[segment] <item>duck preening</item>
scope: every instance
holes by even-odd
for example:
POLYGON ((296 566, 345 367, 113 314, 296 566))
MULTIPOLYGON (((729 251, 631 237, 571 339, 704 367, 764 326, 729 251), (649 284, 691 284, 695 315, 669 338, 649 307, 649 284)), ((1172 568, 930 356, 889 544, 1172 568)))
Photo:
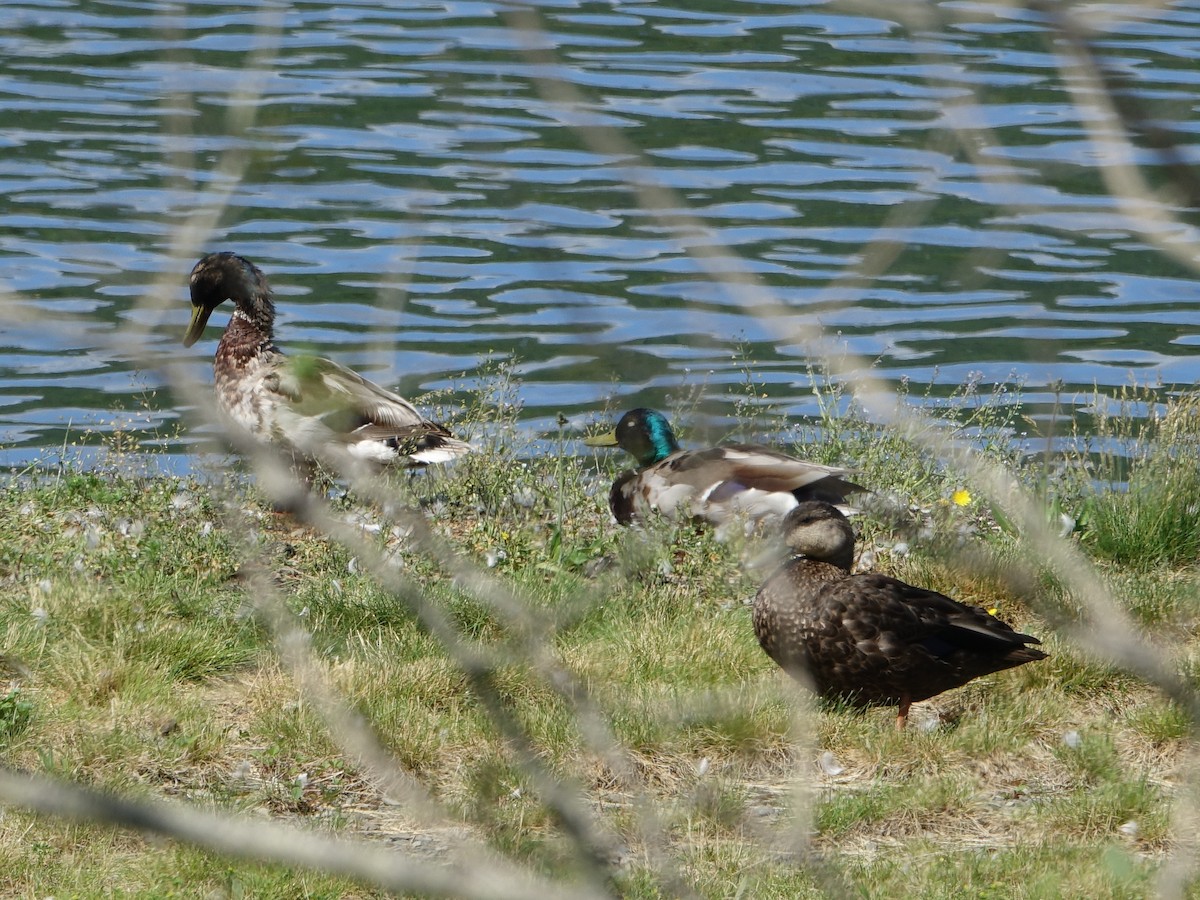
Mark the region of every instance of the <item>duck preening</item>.
POLYGON ((190 348, 201 336, 212 311, 228 299, 236 306, 214 356, 215 391, 220 411, 255 439, 281 447, 304 460, 361 461, 374 465, 415 466, 448 461, 471 450, 471 445, 455 438, 444 426, 426 419, 405 399, 329 359, 311 356, 286 357, 274 344, 275 307, 266 275, 248 259, 230 251, 206 254, 195 265, 190 276, 192 315, 183 343, 190 348))
POLYGON ((781 517, 801 501, 818 499, 840 504, 850 494, 864 489, 847 480, 850 470, 808 462, 757 444, 728 444, 701 450, 682 450, 666 417, 657 411, 641 408, 624 413, 613 432, 584 439, 588 447, 618 446, 634 456, 640 468, 621 473, 610 490, 610 509, 619 524, 643 521, 655 513, 674 519, 688 514, 720 526, 740 516, 756 522, 770 516, 781 517))
POLYGON ((878 573, 851 574, 854 554, 854 533, 844 514, 826 502, 804 502, 788 513, 781 523, 791 557, 761 586, 753 605, 753 623, 759 642, 768 655, 792 676, 809 681, 821 697, 841 699, 856 706, 897 705, 897 728, 905 728, 910 705, 985 675, 1045 658, 1046 653, 1028 645, 1041 643, 1037 638, 1018 632, 983 609, 878 573))

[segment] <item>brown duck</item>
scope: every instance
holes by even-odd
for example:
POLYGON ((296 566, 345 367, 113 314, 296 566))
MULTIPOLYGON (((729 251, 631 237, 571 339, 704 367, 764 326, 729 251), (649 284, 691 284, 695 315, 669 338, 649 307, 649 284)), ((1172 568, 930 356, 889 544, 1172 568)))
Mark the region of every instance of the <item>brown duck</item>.
POLYGON ((448 461, 471 450, 470 445, 455 438, 445 427, 425 418, 406 400, 329 359, 309 356, 285 357, 274 344, 275 309, 266 275, 249 260, 231 251, 206 254, 195 264, 190 277, 192 315, 183 343, 190 347, 199 339, 214 308, 231 299, 236 307, 218 345, 214 360, 215 388, 219 408, 231 421, 260 441, 284 447, 302 459, 360 460, 375 465, 414 466, 448 461))
POLYGON ((611 487, 609 500, 612 513, 620 525, 644 520, 656 513, 675 520, 686 514, 720 526, 741 515, 755 522, 771 516, 780 517, 802 500, 813 499, 841 502, 850 494, 864 489, 845 479, 850 470, 805 461, 763 446, 747 444, 729 444, 701 450, 682 450, 665 416, 655 410, 640 408, 624 413, 613 432, 584 439, 587 446, 619 446, 637 459, 640 468, 622 473, 611 487))
POLYGON ((827 502, 804 502, 787 514, 782 524, 788 549, 794 554, 763 584, 754 601, 753 622, 761 646, 785 671, 801 680, 809 679, 821 698, 839 698, 857 706, 898 705, 897 728, 905 728, 910 705, 964 684, 977 677, 1045 658, 1045 652, 1026 645, 1041 643, 1037 638, 1016 631, 984 610, 878 573, 850 575, 854 552, 854 533, 845 516, 827 502))

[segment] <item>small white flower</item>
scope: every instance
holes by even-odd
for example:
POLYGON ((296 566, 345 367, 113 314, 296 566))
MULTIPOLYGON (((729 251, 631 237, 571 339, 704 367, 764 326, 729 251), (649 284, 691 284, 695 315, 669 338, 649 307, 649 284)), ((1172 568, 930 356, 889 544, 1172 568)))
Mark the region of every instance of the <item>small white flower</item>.
POLYGON ((309 781, 309 776, 305 773, 301 773, 295 777, 295 785, 302 790, 306 787, 309 781))
POLYGON ((37 587, 40 593, 47 595, 51 593, 53 587, 52 582, 48 579, 43 579, 38 582, 37 587))
POLYGON ((1136 839, 1139 832, 1139 827, 1137 821, 1129 820, 1119 826, 1118 831, 1122 834, 1132 839, 1136 839))
POLYGON ((49 615, 45 608, 37 607, 31 611, 31 615, 38 625, 43 625, 48 621, 49 615))
POLYGON ((1063 736, 1063 743, 1071 749, 1079 749, 1082 745, 1082 738, 1080 734, 1077 730, 1072 729, 1066 732, 1063 736))

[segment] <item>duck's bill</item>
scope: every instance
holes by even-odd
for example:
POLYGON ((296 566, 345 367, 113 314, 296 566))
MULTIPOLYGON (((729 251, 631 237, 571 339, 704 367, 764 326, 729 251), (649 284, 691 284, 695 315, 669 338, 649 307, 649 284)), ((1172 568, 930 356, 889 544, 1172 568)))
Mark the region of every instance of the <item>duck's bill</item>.
POLYGON ((183 340, 184 347, 190 347, 201 337, 212 310, 204 306, 193 306, 191 319, 183 340))
POLYGON ((611 447, 619 445, 615 431, 589 437, 584 439, 584 444, 588 446, 597 447, 611 447))

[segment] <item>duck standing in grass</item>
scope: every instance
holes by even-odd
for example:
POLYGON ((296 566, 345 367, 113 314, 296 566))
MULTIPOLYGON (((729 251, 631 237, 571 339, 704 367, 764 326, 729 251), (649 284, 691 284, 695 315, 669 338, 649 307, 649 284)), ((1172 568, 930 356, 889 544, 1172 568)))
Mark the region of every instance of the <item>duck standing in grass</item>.
POLYGON ((406 400, 331 360, 307 355, 290 359, 276 348, 273 332, 275 309, 267 277, 251 261, 233 252, 208 253, 197 262, 190 275, 191 320, 182 343, 189 348, 200 338, 212 311, 228 299, 236 306, 217 347, 214 363, 216 397, 222 413, 256 439, 285 448, 305 462, 324 458, 362 461, 375 465, 415 466, 448 461, 473 449, 453 436, 446 428, 425 418, 406 400))
POLYGON ((782 523, 787 546, 793 555, 762 585, 753 604, 753 624, 761 646, 785 671, 801 680, 810 679, 819 696, 839 698, 857 706, 898 705, 897 728, 905 728, 910 705, 966 683, 975 678, 1047 657, 1045 653, 1028 645, 1041 643, 1037 638, 1020 633, 979 607, 966 605, 941 594, 877 573, 850 575, 854 554, 854 533, 845 516, 828 503, 806 502, 789 512, 782 523))
POLYGON ((611 433, 585 439, 585 444, 592 447, 619 446, 637 459, 640 468, 622 473, 610 489, 610 508, 618 523, 627 525, 658 513, 672 519, 690 515, 720 526, 743 516, 754 522, 773 516, 780 517, 803 500, 819 499, 837 503, 863 488, 845 479, 849 470, 804 461, 763 446, 744 444, 730 444, 702 450, 689 451, 681 449, 665 416, 654 410, 639 408, 625 413, 611 433))

